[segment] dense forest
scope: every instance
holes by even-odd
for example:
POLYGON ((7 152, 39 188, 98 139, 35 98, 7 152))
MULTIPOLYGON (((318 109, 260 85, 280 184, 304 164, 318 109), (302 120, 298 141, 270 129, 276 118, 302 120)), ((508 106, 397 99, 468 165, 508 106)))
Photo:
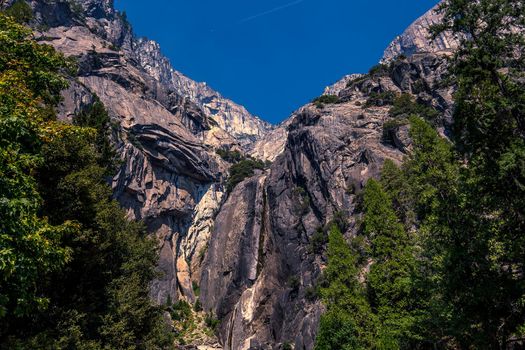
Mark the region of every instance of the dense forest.
POLYGON ((75 75, 75 61, 66 59, 50 47, 35 42, 30 31, 13 19, 24 20, 31 14, 16 8, 15 17, 0 14, 0 325, 0 349, 155 349, 168 348, 173 344, 160 307, 154 305, 149 296, 149 283, 154 278, 157 259, 156 243, 146 236, 145 230, 140 223, 128 221, 117 203, 111 199, 111 190, 107 180, 115 171, 118 161, 110 143, 111 123, 103 105, 97 101, 88 110, 74 118, 72 124, 57 121, 55 113, 61 90, 67 86, 66 77, 75 75))
POLYGON ((456 84, 454 122, 450 140, 441 137, 432 126, 426 113, 411 113, 410 128, 413 149, 400 168, 390 161, 385 163, 380 181, 370 180, 361 195, 363 219, 360 232, 351 245, 345 244, 339 226, 332 226, 327 247, 329 263, 318 289, 328 309, 322 318, 316 349, 499 349, 522 348, 525 334, 525 235, 525 123, 524 44, 525 6, 523 1, 503 0, 486 0, 474 1, 448 0, 439 9, 444 15, 444 23, 433 28, 434 34, 450 30, 463 39, 461 48, 449 62, 449 82, 456 84))

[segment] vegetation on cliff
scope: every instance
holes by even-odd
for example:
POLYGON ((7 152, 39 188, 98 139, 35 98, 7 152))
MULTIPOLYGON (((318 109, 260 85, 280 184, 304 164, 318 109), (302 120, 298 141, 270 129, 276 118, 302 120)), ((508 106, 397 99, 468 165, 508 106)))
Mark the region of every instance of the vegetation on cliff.
POLYGON ((465 39, 462 46, 450 62, 450 77, 457 85, 452 143, 442 138, 427 121, 434 117, 412 103, 396 103, 391 114, 410 115, 410 133, 413 148, 400 169, 391 162, 385 163, 381 182, 370 180, 364 190, 364 220, 361 234, 368 247, 365 265, 356 263, 355 252, 339 236, 331 235, 329 245, 345 245, 345 255, 328 248, 328 265, 325 274, 329 290, 366 289, 367 293, 345 294, 346 304, 332 298, 323 298, 329 310, 323 317, 317 342, 317 349, 355 349, 366 348, 389 349, 438 348, 445 349, 506 349, 521 343, 525 332, 525 282, 523 254, 525 250, 525 91, 523 82, 525 6, 521 0, 482 0, 475 2, 448 0, 439 7, 445 18, 444 23, 434 28, 436 34, 448 29, 465 39), (359 332, 358 324, 364 317, 352 307, 356 299, 363 303, 363 297, 366 301, 361 310, 367 310, 371 334, 359 332), (329 273, 335 268, 340 268, 340 258, 346 259, 348 273, 345 289, 329 273), (338 345, 327 345, 328 334, 343 332, 343 323, 353 327, 338 345), (361 288, 355 281, 362 279, 361 288))

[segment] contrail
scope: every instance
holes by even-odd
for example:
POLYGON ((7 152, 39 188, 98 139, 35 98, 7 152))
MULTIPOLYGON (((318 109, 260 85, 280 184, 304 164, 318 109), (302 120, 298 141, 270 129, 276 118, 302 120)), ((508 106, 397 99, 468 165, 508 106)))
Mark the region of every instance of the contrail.
POLYGON ((251 21, 258 18, 277 12, 287 8, 290 7, 297 5, 305 1, 306 0, 298 0, 282 5, 272 9, 243 19, 239 21, 239 24, 251 21))

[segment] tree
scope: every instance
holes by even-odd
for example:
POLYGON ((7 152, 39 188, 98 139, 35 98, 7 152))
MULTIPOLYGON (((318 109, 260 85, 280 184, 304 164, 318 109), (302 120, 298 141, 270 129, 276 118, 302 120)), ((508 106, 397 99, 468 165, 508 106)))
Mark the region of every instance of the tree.
POLYGON ((415 311, 419 305, 418 299, 413 290, 413 278, 415 273, 416 263, 413 250, 413 242, 398 219, 392 207, 391 201, 378 182, 372 179, 366 185, 364 195, 364 232, 371 242, 373 264, 367 277, 368 298, 373 311, 377 314, 379 322, 377 338, 379 347, 391 349, 409 348, 413 341, 418 340, 418 336, 411 332, 416 318, 415 311))
POLYGON ((48 298, 37 292, 37 285, 41 276, 61 268, 69 260, 70 252, 68 248, 59 245, 60 237, 74 229, 73 223, 65 222, 55 226, 49 224, 47 220, 37 215, 42 204, 35 179, 31 175, 42 161, 38 154, 41 144, 40 134, 42 133, 47 114, 41 103, 55 100, 47 93, 41 91, 41 87, 47 87, 52 93, 65 87, 65 81, 59 76, 58 71, 65 63, 62 56, 52 51, 46 46, 41 46, 29 40, 30 32, 13 21, 10 17, 0 14, 0 95, 0 301, 0 321, 3 318, 28 315, 37 310, 45 309, 49 302, 48 298))
POLYGON ((66 86, 62 73, 67 73, 67 61, 49 46, 40 45, 31 38, 30 32, 14 22, 11 18, 0 14, 0 280, 0 347, 18 349, 50 348, 55 349, 162 349, 172 347, 171 338, 163 319, 161 308, 153 304, 149 297, 149 283, 156 275, 157 251, 155 242, 148 238, 142 224, 128 221, 124 212, 111 197, 112 193, 106 179, 113 171, 114 156, 108 138, 109 117, 99 101, 76 120, 77 126, 57 122, 54 110, 61 89, 66 86))
POLYGON ((358 280, 357 258, 351 250, 337 226, 333 225, 330 231, 327 252, 328 264, 323 274, 324 283, 321 289, 321 297, 327 308, 327 312, 321 316, 321 323, 316 344, 316 350, 341 349, 370 349, 374 341, 374 325, 375 321, 366 299, 364 289, 358 280))
POLYGON ((458 150, 467 165, 462 173, 461 199, 456 206, 461 214, 451 218, 449 225, 451 231, 444 261, 448 271, 443 282, 445 297, 454 310, 455 335, 464 346, 475 344, 480 347, 505 348, 511 340, 520 334, 525 321, 525 309, 521 300, 525 293, 523 252, 525 248, 525 238, 523 234, 525 227, 525 87, 522 78, 524 67, 524 49, 525 3, 517 0, 482 0, 474 2, 447 0, 439 7, 444 19, 443 24, 433 27, 436 34, 449 30, 462 39, 461 47, 450 63, 450 69, 458 84, 455 102, 453 137, 458 150))

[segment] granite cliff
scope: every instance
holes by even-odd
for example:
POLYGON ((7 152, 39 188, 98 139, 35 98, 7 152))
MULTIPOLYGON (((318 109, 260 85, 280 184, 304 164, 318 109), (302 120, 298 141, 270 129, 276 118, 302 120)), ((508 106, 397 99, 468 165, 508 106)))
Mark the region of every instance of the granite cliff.
MULTIPOLYGON (((445 55, 454 49, 454 42, 446 35, 429 44, 427 27, 440 19, 431 11, 417 21, 386 49, 382 67, 367 75, 349 75, 325 90, 325 94, 337 96, 335 103, 314 102, 300 108, 278 127, 274 127, 251 115, 246 109, 223 97, 205 84, 195 82, 176 71, 162 54, 157 43, 135 37, 125 17, 115 10, 111 0, 31 0, 30 4, 36 16, 32 23, 37 39, 78 60, 78 76, 72 77, 59 111, 62 119, 68 120, 99 98, 105 105, 114 123, 113 140, 123 163, 112 182, 115 196, 127 211, 129 218, 143 220, 151 233, 158 238, 160 253, 159 269, 163 274, 151 287, 151 296, 161 304, 170 298, 202 303, 203 310, 220 321, 216 336, 224 349, 279 349, 292 345, 297 349, 312 349, 323 307, 313 291, 326 263, 324 251, 314 246, 314 236, 334 219, 345 218, 348 240, 354 235, 360 215, 356 209, 358 193, 369 178, 376 177, 387 158, 399 163, 411 148, 407 125, 394 125, 385 138, 385 124, 391 120, 390 105, 376 97, 388 94, 407 94, 440 112, 438 124, 445 133, 450 121, 453 88, 441 85, 445 72, 445 55), (240 183, 228 194, 225 188, 231 164, 217 155, 218 150, 243 150, 256 158, 272 161, 272 165, 240 183), (199 286, 200 296, 196 295, 194 286, 199 286)), ((209 342, 195 342, 195 346, 213 345, 209 342)))

